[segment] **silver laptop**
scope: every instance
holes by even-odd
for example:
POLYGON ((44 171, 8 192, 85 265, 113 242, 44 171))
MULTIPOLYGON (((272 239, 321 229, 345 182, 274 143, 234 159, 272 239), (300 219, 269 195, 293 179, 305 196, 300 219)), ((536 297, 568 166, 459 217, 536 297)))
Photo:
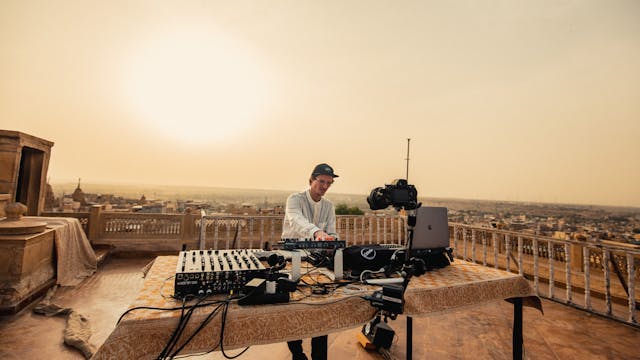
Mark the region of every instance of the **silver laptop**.
POLYGON ((447 211, 447 207, 419 207, 416 212, 416 223, 414 230, 412 245, 412 250, 446 248, 450 246, 447 211))

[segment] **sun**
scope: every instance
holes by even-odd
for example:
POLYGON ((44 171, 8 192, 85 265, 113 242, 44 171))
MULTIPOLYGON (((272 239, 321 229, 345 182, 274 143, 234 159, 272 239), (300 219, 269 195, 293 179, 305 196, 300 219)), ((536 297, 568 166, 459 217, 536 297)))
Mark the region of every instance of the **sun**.
POLYGON ((137 47, 131 60, 126 81, 126 94, 137 116, 149 130, 186 143, 207 143, 231 141, 250 127, 264 111, 269 101, 267 73, 255 55, 240 42, 209 26, 190 26, 161 33, 137 47))

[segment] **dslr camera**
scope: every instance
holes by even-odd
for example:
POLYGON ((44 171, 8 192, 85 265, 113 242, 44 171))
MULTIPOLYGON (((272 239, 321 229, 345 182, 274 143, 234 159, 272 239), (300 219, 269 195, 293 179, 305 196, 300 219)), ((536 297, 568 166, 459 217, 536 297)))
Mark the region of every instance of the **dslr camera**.
POLYGON ((406 179, 396 179, 390 184, 385 185, 385 187, 378 187, 373 189, 367 199, 369 205, 371 210, 375 210, 384 209, 391 205, 397 210, 403 209, 408 210, 413 210, 419 208, 421 204, 417 202, 417 191, 414 185, 409 185, 406 179))

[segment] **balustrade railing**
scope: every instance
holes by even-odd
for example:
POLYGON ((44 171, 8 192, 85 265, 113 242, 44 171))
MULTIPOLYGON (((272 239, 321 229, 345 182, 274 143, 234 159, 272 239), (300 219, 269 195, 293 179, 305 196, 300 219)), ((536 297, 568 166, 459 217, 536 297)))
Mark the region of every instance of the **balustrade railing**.
POLYGON ((518 273, 533 281, 534 289, 540 296, 637 326, 638 295, 634 286, 640 277, 640 246, 609 241, 593 241, 565 240, 516 232, 450 223, 450 234, 455 256, 462 259, 518 273), (597 298, 602 304, 598 310, 593 303, 597 298), (556 288, 564 288, 564 293, 558 293, 556 288), (478 252, 482 254, 480 258, 477 257, 478 252), (584 296, 578 297, 581 292, 584 296))
MULTIPOLYGON (((520 274, 531 280, 538 295, 633 325, 638 327, 637 312, 639 300, 635 285, 640 277, 640 246, 607 241, 596 242, 558 239, 524 233, 450 223, 450 239, 456 257, 462 259, 520 274)), ((216 249, 243 248, 262 248, 266 242, 273 244, 280 240, 283 216, 207 216, 199 214, 151 214, 102 212, 98 206, 89 213, 44 213, 43 216, 65 216, 78 218, 93 244, 106 244, 130 250, 155 250, 178 251, 184 244, 189 248, 201 247, 216 249)), ((348 245, 383 243, 405 244, 407 231, 406 218, 398 215, 370 216, 338 215, 337 220, 337 231, 341 239, 346 240, 348 245)))
MULTIPOLYGON (((196 226, 200 230, 203 223, 205 227, 205 232, 198 231, 201 237, 200 242, 204 248, 222 249, 237 248, 262 248, 266 242, 273 244, 279 241, 282 232, 283 216, 204 216, 196 226)), ((375 216, 360 216, 338 215, 336 219, 336 228, 341 240, 345 240, 348 245, 379 243, 403 243, 406 232, 405 219, 397 215, 375 216)))
POLYGON ((146 214, 143 217, 138 214, 108 213, 104 213, 100 220, 101 237, 105 239, 114 238, 130 237, 141 238, 173 238, 177 240, 181 237, 181 233, 182 215, 176 214, 146 214))

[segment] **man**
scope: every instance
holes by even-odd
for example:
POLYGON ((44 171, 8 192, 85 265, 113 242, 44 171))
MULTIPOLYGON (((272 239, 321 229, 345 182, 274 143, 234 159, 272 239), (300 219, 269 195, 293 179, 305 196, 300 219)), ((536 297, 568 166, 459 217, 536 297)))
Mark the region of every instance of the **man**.
MULTIPOLYGON (((314 168, 309 179, 309 188, 304 191, 290 195, 287 200, 283 227, 282 238, 291 238, 325 240, 332 240, 336 238, 336 219, 334 206, 330 201, 324 198, 325 193, 334 182, 334 178, 339 177, 334 172, 332 167, 322 162, 314 168)), ((312 338, 312 360, 327 360, 327 335, 312 338)), ((292 354, 292 360, 308 360, 302 349, 302 340, 288 341, 288 346, 292 354)))

